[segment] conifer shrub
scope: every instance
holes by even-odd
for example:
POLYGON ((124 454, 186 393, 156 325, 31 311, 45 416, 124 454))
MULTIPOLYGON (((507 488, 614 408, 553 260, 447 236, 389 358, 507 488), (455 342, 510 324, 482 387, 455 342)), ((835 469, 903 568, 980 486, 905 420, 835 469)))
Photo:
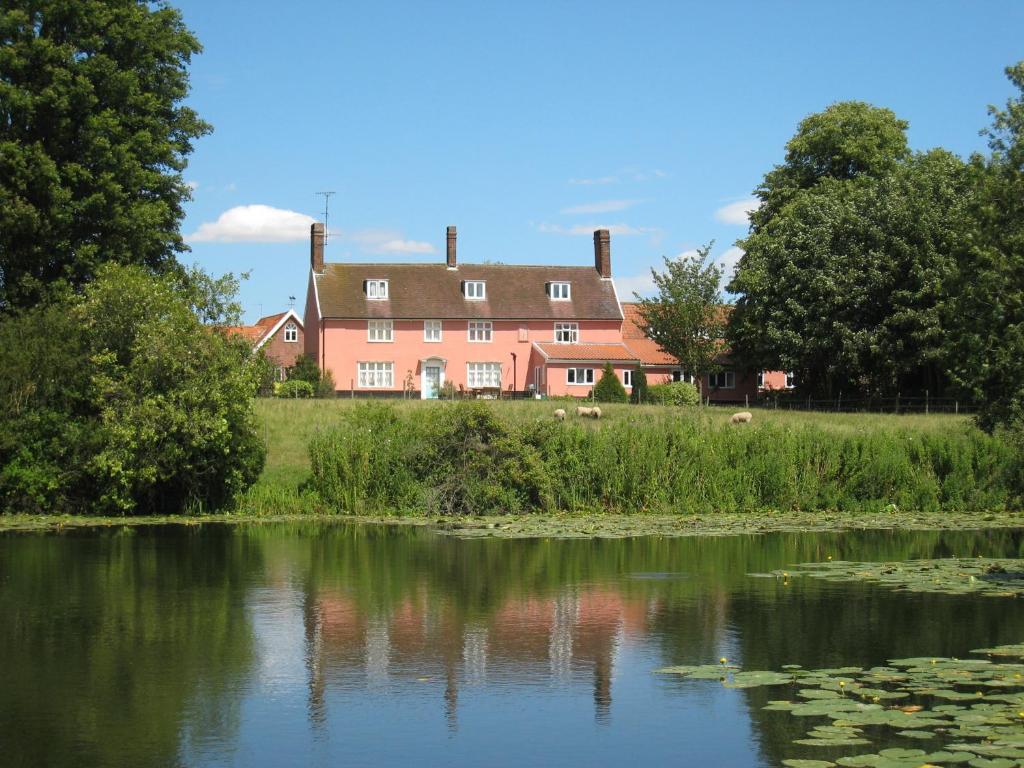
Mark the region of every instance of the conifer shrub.
POLYGON ((610 362, 605 364, 600 379, 594 388, 593 393, 593 399, 598 402, 613 403, 627 403, 629 398, 622 383, 618 378, 610 362))
POLYGON ((634 404, 644 404, 650 402, 648 394, 648 386, 645 372, 642 367, 638 365, 632 370, 632 385, 630 395, 630 402, 634 404))

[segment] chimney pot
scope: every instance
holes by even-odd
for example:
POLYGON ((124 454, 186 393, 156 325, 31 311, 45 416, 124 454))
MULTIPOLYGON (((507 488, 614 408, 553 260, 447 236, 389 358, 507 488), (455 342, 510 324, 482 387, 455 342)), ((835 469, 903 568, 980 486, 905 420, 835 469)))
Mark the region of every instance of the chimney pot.
POLYGON ((456 247, 457 233, 455 226, 447 226, 447 267, 450 269, 457 269, 456 247))
POLYGON ((313 272, 320 274, 324 273, 324 250, 325 228, 323 223, 317 222, 311 225, 311 234, 310 238, 311 254, 311 268, 313 272))
POLYGON ((610 233, 608 229, 598 229, 594 233, 595 268, 602 278, 611 278, 610 233))

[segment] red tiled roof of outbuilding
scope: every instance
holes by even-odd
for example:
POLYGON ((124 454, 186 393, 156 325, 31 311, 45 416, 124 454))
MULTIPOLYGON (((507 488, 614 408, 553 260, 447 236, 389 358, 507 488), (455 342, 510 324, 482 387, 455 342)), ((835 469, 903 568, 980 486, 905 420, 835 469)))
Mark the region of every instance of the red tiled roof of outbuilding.
POLYGON ((601 362, 609 361, 626 362, 640 362, 639 358, 624 343, 579 343, 571 344, 552 342, 535 342, 534 346, 544 355, 548 362, 561 361, 578 361, 601 362))

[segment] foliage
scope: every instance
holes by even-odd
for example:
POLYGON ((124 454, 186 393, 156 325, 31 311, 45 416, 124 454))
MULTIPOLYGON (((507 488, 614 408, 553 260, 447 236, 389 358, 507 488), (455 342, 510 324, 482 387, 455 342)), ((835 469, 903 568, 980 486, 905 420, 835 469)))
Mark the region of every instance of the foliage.
POLYGON ((569 512, 602 511, 684 513, 839 510, 870 514, 893 508, 926 512, 1005 509, 1021 502, 1016 452, 1000 440, 977 431, 910 432, 893 430, 835 432, 819 427, 786 427, 772 422, 741 429, 703 419, 634 417, 600 422, 502 419, 496 406, 474 403, 417 408, 360 405, 345 414, 341 425, 315 435, 310 445, 313 472, 310 486, 328 506, 350 513, 425 513, 475 514, 553 510, 569 512))
POLYGON ((105 265, 83 295, 26 311, 0 322, 0 365, 6 374, 0 381, 0 510, 38 513, 119 514, 168 513, 221 507, 255 480, 263 465, 264 448, 256 433, 251 401, 258 382, 258 368, 246 342, 202 324, 173 277, 154 278, 140 268, 105 265))
POLYGON ((900 392, 941 392, 945 385, 943 305, 947 282, 955 266, 954 252, 970 232, 971 169, 953 155, 940 149, 917 155, 908 154, 904 132, 907 126, 889 111, 856 102, 835 105, 806 119, 788 145, 787 162, 768 173, 756 193, 763 204, 752 214, 750 234, 737 244, 745 251, 729 290, 741 294, 731 318, 729 335, 735 354, 752 368, 794 370, 803 389, 832 398, 839 393, 890 396, 900 392))
POLYGON ((593 399, 599 402, 612 403, 627 403, 629 398, 624 386, 617 376, 611 364, 606 362, 603 369, 601 377, 593 389, 593 399))
POLYGON ((654 385, 649 387, 647 399, 649 403, 676 406, 692 406, 699 405, 701 401, 701 396, 695 385, 689 382, 680 381, 654 385))
POLYGON ((439 398, 445 400, 455 400, 457 391, 454 383, 450 380, 446 380, 441 386, 438 395, 439 398))
POLYGON ((315 389, 315 396, 319 398, 335 398, 337 394, 336 384, 331 370, 325 368, 321 373, 315 389))
POLYGON ((300 379, 290 379, 279 383, 275 387, 275 396, 282 398, 312 398, 315 394, 314 385, 307 381, 300 379))
POLYGON ((989 108, 994 120, 988 134, 993 155, 986 162, 977 157, 971 166, 978 172, 973 210, 978 225, 958 252, 957 267, 945 313, 947 353, 954 382, 980 403, 979 424, 990 430, 1001 424, 1021 429, 1024 424, 1024 60, 1005 70, 1017 92, 1004 109, 989 108))
POLYGON ((316 361, 312 356, 301 354, 296 359, 294 364, 288 370, 288 381, 301 381, 310 385, 310 394, 287 394, 278 396, 291 397, 336 397, 336 388, 333 376, 330 370, 321 371, 316 361))
POLYGON ((103 263, 137 264, 158 272, 176 269, 175 254, 187 250, 179 232, 190 190, 181 176, 194 140, 211 130, 191 109, 182 105, 189 91, 187 65, 201 46, 183 24, 180 12, 166 5, 132 0, 7 0, 0 11, 0 312, 27 307, 94 279, 103 263))
POLYGON ((722 309, 721 283, 722 269, 708 259, 714 241, 697 250, 696 256, 676 259, 664 258, 665 271, 660 273, 652 269, 652 278, 659 295, 653 299, 634 294, 640 306, 640 314, 647 329, 648 336, 657 342, 660 348, 677 360, 684 370, 700 378, 705 374, 717 370, 717 359, 721 352, 726 324, 726 316, 722 309))
POLYGON ((639 365, 632 370, 632 385, 630 395, 630 402, 636 404, 640 404, 649 402, 648 391, 648 385, 645 370, 639 365))

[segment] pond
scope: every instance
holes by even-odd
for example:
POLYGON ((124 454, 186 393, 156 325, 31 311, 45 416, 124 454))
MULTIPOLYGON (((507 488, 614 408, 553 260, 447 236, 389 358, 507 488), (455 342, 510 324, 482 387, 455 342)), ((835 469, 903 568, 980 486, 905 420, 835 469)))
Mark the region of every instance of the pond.
POLYGON ((1021 531, 930 532, 885 531, 692 538, 641 537, 615 540, 457 539, 417 527, 302 524, 166 526, 0 535, 0 747, 7 766, 564 765, 658 765, 779 766, 794 756, 833 760, 858 750, 792 746, 815 722, 764 708, 777 689, 730 689, 715 680, 694 680, 656 672, 664 666, 714 664, 722 657, 747 670, 882 665, 889 659, 917 656, 969 657, 971 649, 1024 641, 1024 617, 1019 598, 904 592, 879 584, 750 577, 799 563, 835 560, 887 561, 958 556, 1021 557, 1021 531))

